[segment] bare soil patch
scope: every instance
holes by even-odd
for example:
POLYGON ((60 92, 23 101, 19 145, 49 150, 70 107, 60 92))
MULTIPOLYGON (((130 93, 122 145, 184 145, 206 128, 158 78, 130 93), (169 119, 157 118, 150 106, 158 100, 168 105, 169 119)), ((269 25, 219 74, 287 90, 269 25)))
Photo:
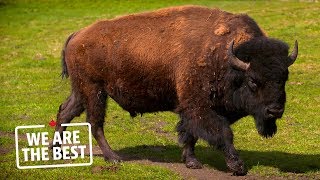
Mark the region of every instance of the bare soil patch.
MULTIPOLYGON (((4 155, 14 150, 15 146, 14 144, 7 145, 5 146, 1 144, 0 149, 0 155, 4 155)), ((0 137, 5 137, 14 139, 15 138, 15 134, 11 132, 6 132, 0 131, 0 137)))
MULTIPOLYGON (((150 160, 151 159, 137 159, 137 157, 126 154, 119 154, 125 159, 123 160, 128 161, 133 163, 137 163, 145 165, 152 165, 161 166, 167 168, 183 177, 183 179, 200 179, 198 180, 207 179, 220 179, 227 180, 238 179, 242 180, 263 179, 285 179, 283 178, 279 177, 266 178, 253 175, 248 175, 240 177, 238 176, 233 176, 231 172, 225 173, 227 172, 220 171, 207 167, 206 166, 201 169, 192 169, 186 168, 185 164, 181 162, 182 163, 172 162, 164 162, 160 160, 158 161, 154 159, 150 160)), ((121 167, 112 165, 113 166, 99 167, 94 167, 92 170, 93 173, 98 173, 104 170, 106 170, 115 172, 121 167)), ((101 150, 98 146, 94 146, 92 149, 93 151, 93 155, 100 156, 102 156, 102 152, 101 150)), ((88 150, 84 153, 89 154, 88 150)))

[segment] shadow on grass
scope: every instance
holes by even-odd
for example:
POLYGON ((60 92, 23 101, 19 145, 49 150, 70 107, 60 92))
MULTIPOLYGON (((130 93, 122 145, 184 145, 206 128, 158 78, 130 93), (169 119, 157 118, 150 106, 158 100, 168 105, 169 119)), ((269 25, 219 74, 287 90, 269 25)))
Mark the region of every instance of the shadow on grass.
MULTIPOLYGON (((294 154, 276 151, 264 152, 243 150, 239 150, 240 156, 244 161, 247 169, 250 170, 254 166, 258 165, 267 166, 278 168, 281 172, 302 173, 312 172, 320 170, 320 154, 313 155, 301 154, 294 154)), ((155 162, 181 163, 180 154, 181 156, 181 147, 172 145, 166 146, 150 146, 142 145, 144 146, 129 147, 116 151, 123 157, 125 161, 130 161, 146 159, 155 162)), ((208 147, 198 146, 196 148, 196 154, 201 162, 221 171, 227 171, 227 168, 225 164, 223 155, 219 152, 208 147)))

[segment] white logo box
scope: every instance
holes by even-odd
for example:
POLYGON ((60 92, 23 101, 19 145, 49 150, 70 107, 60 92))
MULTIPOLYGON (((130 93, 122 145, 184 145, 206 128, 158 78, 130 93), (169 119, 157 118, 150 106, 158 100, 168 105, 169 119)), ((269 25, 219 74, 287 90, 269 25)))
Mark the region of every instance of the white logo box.
POLYGON ((37 125, 21 126, 17 126, 15 129, 15 135, 16 153, 16 162, 17 168, 22 169, 26 169, 43 168, 47 168, 66 167, 84 166, 88 166, 92 165, 93 161, 92 144, 91 128, 91 124, 89 123, 71 123, 67 124, 61 124, 61 126, 86 126, 88 127, 88 131, 89 149, 90 162, 86 163, 82 163, 66 164, 60 164, 44 165, 26 166, 20 166, 19 155, 18 133, 18 130, 21 129, 41 128, 43 128, 45 127, 45 125, 37 125))

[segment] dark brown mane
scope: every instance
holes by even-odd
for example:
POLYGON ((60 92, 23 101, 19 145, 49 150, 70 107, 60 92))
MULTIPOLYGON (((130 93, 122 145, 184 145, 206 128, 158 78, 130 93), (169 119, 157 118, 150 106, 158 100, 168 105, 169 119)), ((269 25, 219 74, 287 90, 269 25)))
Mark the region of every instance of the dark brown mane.
MULTIPOLYGON (((283 56, 287 56, 289 47, 287 44, 282 41, 276 39, 268 38, 263 36, 261 37, 257 37, 243 43, 239 46, 237 48, 235 51, 236 52, 235 54, 240 57, 244 55, 249 55, 256 56, 258 55, 263 57, 267 57, 276 55, 283 56)), ((244 59, 243 57, 244 61, 246 61, 245 57, 244 59)))

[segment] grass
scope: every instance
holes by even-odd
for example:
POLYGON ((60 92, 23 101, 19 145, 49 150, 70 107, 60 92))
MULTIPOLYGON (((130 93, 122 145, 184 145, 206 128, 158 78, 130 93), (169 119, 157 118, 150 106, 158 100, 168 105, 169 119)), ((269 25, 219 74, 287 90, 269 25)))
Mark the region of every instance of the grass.
MULTIPOLYGON (((292 46, 296 38, 299 42, 299 57, 295 64, 290 67, 290 78, 286 87, 288 100, 284 117, 278 121, 278 132, 273 139, 264 139, 257 134, 252 117, 244 118, 232 126, 235 136, 235 145, 245 162, 250 174, 260 176, 280 176, 297 178, 301 176, 314 177, 320 178, 320 64, 318 60, 320 56, 320 4, 304 2, 256 1, 252 2, 238 1, 184 1, 180 0, 150 1, 70 1, 0 1, 0 98, 0 138, 1 151, 0 157, 1 179, 40 178, 50 178, 55 177, 71 179, 76 178, 112 178, 116 179, 139 178, 176 179, 181 178, 178 174, 164 167, 127 162, 122 163, 116 171, 110 170, 99 170, 113 165, 104 162, 102 157, 95 156, 93 166, 49 169, 17 170, 15 163, 15 158, 13 133, 16 126, 40 124, 48 124, 51 119, 55 118, 58 107, 69 94, 70 88, 69 80, 63 80, 59 77, 60 71, 60 51, 65 40, 69 34, 86 26, 97 20, 116 17, 122 15, 176 5, 187 4, 196 4, 219 8, 236 13, 246 13, 253 17, 269 36, 278 38, 287 42, 292 46)), ((121 153, 128 154, 142 158, 154 158, 169 162, 179 162, 181 151, 174 139, 176 135, 174 128, 178 118, 174 113, 166 113, 149 114, 133 119, 114 102, 110 100, 108 104, 105 133, 113 149, 121 153)), ((219 152, 211 150, 205 142, 199 142, 196 152, 201 161, 211 168, 226 171, 223 158, 219 152)), ((85 122, 85 116, 83 115, 72 122, 85 122)), ((52 128, 46 126, 45 130, 52 132, 52 128)), ((21 143, 27 143, 22 138, 21 143)))

